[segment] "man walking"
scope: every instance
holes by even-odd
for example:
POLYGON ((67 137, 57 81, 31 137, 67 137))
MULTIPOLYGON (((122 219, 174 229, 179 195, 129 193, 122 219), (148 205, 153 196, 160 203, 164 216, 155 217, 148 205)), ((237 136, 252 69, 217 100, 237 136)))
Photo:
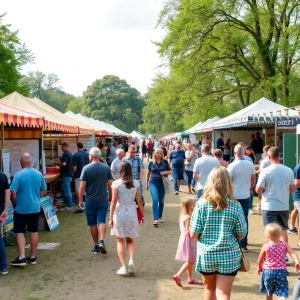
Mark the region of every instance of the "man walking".
POLYGON ((131 145, 128 149, 128 156, 124 157, 123 160, 128 162, 131 164, 132 168, 133 179, 137 180, 140 184, 140 188, 141 196, 143 204, 144 206, 144 200, 142 184, 143 171, 144 167, 142 161, 140 157, 136 155, 136 147, 133 145, 131 145))
MULTIPOLYGON (((255 185, 256 178, 256 174, 255 169, 253 163, 248 161, 243 158, 244 154, 244 148, 240 145, 236 145, 234 149, 234 153, 235 159, 233 163, 229 164, 227 169, 230 176, 232 180, 234 188, 234 193, 233 197, 240 203, 242 207, 249 232, 248 220, 248 216, 250 205, 252 191, 255 185)), ((247 244, 248 238, 247 240, 248 232, 246 237, 240 241, 240 247, 245 251, 247 251, 247 244)))
POLYGON ((7 177, 4 173, 0 172, 0 273, 4 275, 8 273, 7 269, 6 254, 6 250, 4 242, 2 237, 1 230, 1 225, 2 225, 1 221, 4 222, 7 218, 7 213, 10 201, 10 193, 8 181, 7 177))
POLYGON ((175 146, 175 150, 170 153, 169 158, 169 164, 171 164, 172 171, 172 175, 174 184, 175 195, 178 195, 180 188, 181 182, 184 178, 184 171, 185 153, 181 148, 181 147, 180 143, 176 143, 175 146))
POLYGON ((261 206, 264 226, 270 223, 278 223, 282 228, 282 239, 286 242, 288 242, 288 234, 287 236, 289 213, 289 195, 295 191, 295 183, 293 171, 289 168, 280 164, 279 160, 280 158, 280 153, 278 147, 271 147, 268 151, 268 155, 271 165, 261 171, 257 182, 256 191, 259 196, 261 196, 261 206))
MULTIPOLYGON (((79 202, 79 198, 78 193, 80 186, 80 177, 83 167, 89 163, 89 157, 87 153, 83 150, 83 144, 81 143, 77 143, 77 150, 78 152, 73 155, 72 159, 73 171, 73 175, 75 183, 75 188, 77 201, 79 202)), ((80 207, 74 212, 77 213, 83 213, 83 211, 80 207)))
POLYGON ((123 149, 119 149, 116 151, 117 157, 112 163, 111 166, 112 175, 114 179, 115 180, 119 179, 119 174, 120 166, 124 157, 125 154, 123 149))
POLYGON ((83 169, 80 178, 81 182, 79 192, 79 205, 83 210, 83 198, 84 192, 86 192, 85 203, 85 207, 87 220, 87 224, 90 228, 91 234, 95 245, 91 251, 95 254, 100 254, 98 253, 107 254, 104 241, 106 230, 106 217, 108 209, 108 203, 111 199, 111 191, 112 177, 110 168, 106 165, 100 162, 101 151, 96 147, 92 147, 89 152, 91 163, 83 167, 83 169), (107 190, 109 190, 109 194, 108 196, 107 190))
POLYGON ((63 153, 60 163, 56 163, 54 164, 60 166, 60 174, 62 190, 64 195, 64 197, 67 203, 65 208, 60 209, 60 211, 71 211, 73 205, 71 189, 71 181, 73 176, 72 161, 72 153, 69 151, 67 143, 63 143, 61 146, 63 153))
POLYGON ((46 192, 47 187, 44 178, 40 172, 34 169, 31 165, 32 160, 30 154, 24 153, 21 158, 21 162, 22 170, 16 173, 10 186, 12 203, 15 204, 14 221, 14 232, 16 233, 19 256, 15 260, 11 262, 11 265, 16 266, 26 266, 26 261, 32 264, 36 264, 37 261, 36 254, 38 243, 38 229, 40 210, 41 210, 40 203, 40 199, 46 192), (25 259, 25 246, 26 242, 24 234, 28 231, 30 234, 30 255, 25 259))
POLYGON ((197 182, 198 180, 197 187, 197 197, 199 198, 202 196, 204 187, 206 183, 208 176, 212 170, 220 165, 217 159, 213 158, 211 154, 211 149, 209 145, 206 144, 202 146, 202 157, 197 159, 196 160, 193 171, 193 177, 197 182))
POLYGON ((217 139, 216 144, 216 149, 220 149, 223 153, 224 149, 224 135, 225 134, 221 133, 219 138, 217 139))

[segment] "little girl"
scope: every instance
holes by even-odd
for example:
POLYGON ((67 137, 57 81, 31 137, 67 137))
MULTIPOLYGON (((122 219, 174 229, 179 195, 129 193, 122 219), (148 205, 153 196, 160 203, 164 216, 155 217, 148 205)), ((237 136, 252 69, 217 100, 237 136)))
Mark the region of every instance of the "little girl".
POLYGON ((288 299, 288 294, 287 267, 285 258, 287 253, 291 255, 295 262, 296 271, 298 272, 300 268, 299 260, 296 254, 291 248, 288 244, 281 240, 282 230, 278 224, 274 223, 271 223, 265 226, 265 236, 269 242, 263 245, 258 259, 258 274, 262 274, 260 286, 260 293, 266 293, 266 300, 272 300, 274 294, 282 299, 288 299))
POLYGON ((180 229, 181 233, 178 245, 178 247, 175 259, 181 261, 186 261, 181 268, 173 277, 176 284, 180 287, 182 287, 181 279, 181 275, 187 272, 188 276, 187 284, 202 284, 202 281, 199 281, 193 278, 192 273, 192 269, 194 264, 196 260, 196 245, 197 241, 191 238, 189 230, 190 220, 193 210, 195 206, 195 199, 188 198, 183 200, 181 209, 180 218, 180 229))

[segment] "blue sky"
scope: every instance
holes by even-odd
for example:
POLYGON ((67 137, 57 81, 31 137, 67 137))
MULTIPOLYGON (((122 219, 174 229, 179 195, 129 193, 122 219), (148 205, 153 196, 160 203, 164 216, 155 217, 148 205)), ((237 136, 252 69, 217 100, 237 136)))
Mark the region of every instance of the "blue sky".
POLYGON ((12 24, 12 29, 18 29, 21 41, 26 43, 27 47, 32 50, 35 57, 35 64, 24 67, 22 71, 25 75, 29 71, 39 70, 45 73, 56 73, 61 80, 61 85, 65 91, 79 96, 94 80, 108 74, 117 75, 144 94, 162 61, 156 51, 156 46, 150 41, 158 41, 162 39, 163 33, 160 29, 155 29, 159 13, 162 7, 162 0, 63 0, 1 0, 1 7, 0 14, 7 12, 3 23, 12 24))

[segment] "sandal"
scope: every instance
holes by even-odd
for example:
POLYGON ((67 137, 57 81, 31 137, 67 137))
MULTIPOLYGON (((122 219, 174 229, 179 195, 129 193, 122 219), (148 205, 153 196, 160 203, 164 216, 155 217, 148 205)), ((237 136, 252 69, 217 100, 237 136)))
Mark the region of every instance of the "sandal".
POLYGON ((191 280, 188 280, 187 282, 188 284, 203 285, 203 282, 195 279, 195 278, 191 280))
POLYGON ((195 189, 193 188, 192 189, 192 190, 195 194, 195 189))
POLYGON ((179 276, 175 275, 174 274, 173 278, 175 282, 177 285, 177 286, 182 287, 181 278, 179 276))

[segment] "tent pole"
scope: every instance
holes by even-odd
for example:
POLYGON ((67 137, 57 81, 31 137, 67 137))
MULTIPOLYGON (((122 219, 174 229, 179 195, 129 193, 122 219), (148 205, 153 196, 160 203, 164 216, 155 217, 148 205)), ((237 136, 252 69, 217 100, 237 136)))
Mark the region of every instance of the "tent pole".
POLYGON ((274 136, 275 134, 274 139, 274 146, 277 146, 277 121, 278 117, 276 117, 275 120, 275 127, 274 136))
MULTIPOLYGON (((4 147, 4 124, 5 123, 1 122, 1 128, 2 142, 2 149, 3 151, 4 147)), ((1 170, 3 173, 3 161, 1 164, 1 170)), ((1 160, 2 162, 2 157, 1 160)), ((1 154, 2 152, 1 150, 1 154)))

